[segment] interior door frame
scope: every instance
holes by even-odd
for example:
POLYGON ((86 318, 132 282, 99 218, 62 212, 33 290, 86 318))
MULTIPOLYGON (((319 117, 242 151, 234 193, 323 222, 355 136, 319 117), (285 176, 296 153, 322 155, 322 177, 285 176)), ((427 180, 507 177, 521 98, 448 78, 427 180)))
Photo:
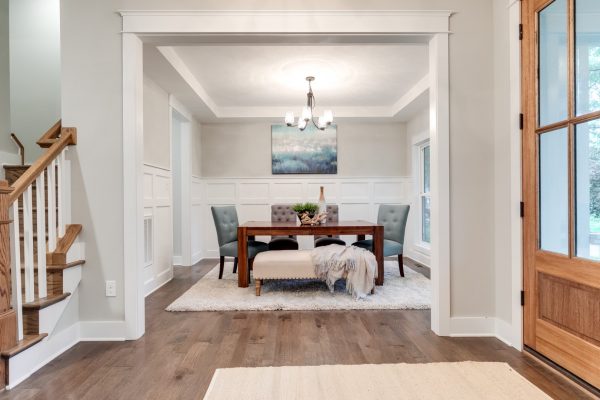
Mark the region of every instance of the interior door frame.
POLYGON ((143 37, 147 35, 217 35, 229 36, 233 34, 249 36, 266 34, 287 35, 324 35, 341 34, 354 36, 360 41, 380 37, 384 40, 397 39, 400 35, 420 36, 429 39, 429 103, 430 117, 432 222, 431 227, 431 269, 432 293, 431 328, 438 335, 451 335, 450 294, 450 208, 449 177, 450 163, 449 120, 449 69, 448 48, 450 11, 400 11, 396 10, 360 11, 334 11, 120 11, 123 21, 122 41, 123 47, 123 94, 124 210, 124 278, 125 338, 136 339, 142 336, 145 330, 145 314, 142 282, 143 254, 143 192, 142 179, 143 139, 143 37))

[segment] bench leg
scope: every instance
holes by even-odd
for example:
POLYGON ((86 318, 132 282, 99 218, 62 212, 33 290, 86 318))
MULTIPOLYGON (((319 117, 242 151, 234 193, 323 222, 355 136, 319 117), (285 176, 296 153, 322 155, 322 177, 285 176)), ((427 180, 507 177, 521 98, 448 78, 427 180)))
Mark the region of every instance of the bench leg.
POLYGON ((237 273, 238 258, 236 256, 234 259, 234 263, 233 272, 234 274, 237 273))
POLYGON ((261 292, 261 288, 262 280, 258 279, 255 279, 255 286, 256 296, 260 296, 261 292))

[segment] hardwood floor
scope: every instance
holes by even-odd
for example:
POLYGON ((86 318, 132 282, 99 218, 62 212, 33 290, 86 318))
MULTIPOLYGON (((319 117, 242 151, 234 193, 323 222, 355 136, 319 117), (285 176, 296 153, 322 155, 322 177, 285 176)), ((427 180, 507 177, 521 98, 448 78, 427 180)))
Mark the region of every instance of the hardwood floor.
POLYGON ((0 394, 0 399, 202 399, 215 370, 222 367, 381 363, 416 363, 470 360, 507 362, 516 370, 555 399, 585 399, 590 398, 569 381, 535 360, 492 338, 449 338, 436 336, 429 330, 429 311, 388 311, 264 312, 207 312, 169 313, 163 309, 217 264, 218 260, 208 260, 193 267, 176 268, 175 278, 148 298, 146 304, 146 335, 137 342, 81 342, 50 363, 14 389, 0 394))

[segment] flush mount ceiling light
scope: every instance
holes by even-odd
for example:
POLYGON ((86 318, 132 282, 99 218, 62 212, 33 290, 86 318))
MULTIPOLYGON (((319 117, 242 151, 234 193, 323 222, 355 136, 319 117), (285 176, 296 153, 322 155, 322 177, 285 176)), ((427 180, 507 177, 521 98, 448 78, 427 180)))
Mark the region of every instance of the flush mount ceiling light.
POLYGON ((302 132, 306 127, 310 121, 317 129, 324 130, 333 122, 333 115, 331 110, 325 110, 322 116, 319 117, 317 122, 315 122, 314 115, 314 109, 316 105, 315 97, 312 90, 311 83, 315 78, 309 75, 306 79, 309 89, 307 95, 307 104, 303 108, 301 115, 296 124, 293 112, 286 112, 285 119, 286 126, 297 126, 302 132))

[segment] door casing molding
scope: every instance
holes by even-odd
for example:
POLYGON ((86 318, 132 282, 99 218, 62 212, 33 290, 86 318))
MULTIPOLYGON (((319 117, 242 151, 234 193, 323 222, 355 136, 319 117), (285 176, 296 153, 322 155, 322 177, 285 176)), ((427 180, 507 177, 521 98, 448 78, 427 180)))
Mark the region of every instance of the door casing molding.
POLYGON ((123 100, 124 210, 124 290, 126 339, 137 339, 145 333, 143 278, 143 174, 143 36, 211 35, 215 36, 275 34, 285 37, 299 34, 312 35, 350 35, 372 41, 379 37, 388 40, 404 36, 423 36, 429 41, 429 108, 430 116, 432 225, 431 230, 431 267, 432 294, 431 327, 436 334, 445 336, 450 335, 450 211, 449 180, 450 161, 449 114, 449 67, 448 48, 450 11, 408 11, 390 10, 368 11, 120 11, 123 21, 122 43, 123 47, 123 100))

